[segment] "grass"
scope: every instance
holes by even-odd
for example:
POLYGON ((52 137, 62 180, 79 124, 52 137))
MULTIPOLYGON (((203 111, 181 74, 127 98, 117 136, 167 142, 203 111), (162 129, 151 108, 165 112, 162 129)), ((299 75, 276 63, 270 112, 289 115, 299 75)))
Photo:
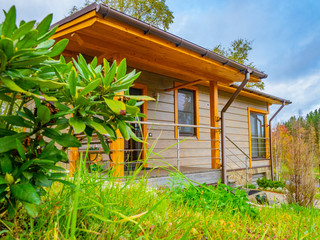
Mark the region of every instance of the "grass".
POLYGON ((125 239, 270 239, 319 239, 320 214, 318 210, 286 205, 279 207, 255 207, 256 217, 241 210, 233 204, 223 204, 220 197, 213 201, 211 196, 210 208, 202 204, 206 194, 198 194, 196 198, 189 197, 188 192, 208 191, 215 195, 220 196, 213 187, 206 189, 191 186, 187 186, 187 190, 182 190, 180 184, 175 184, 176 187, 166 188, 155 188, 148 186, 144 180, 136 181, 129 179, 124 183, 120 183, 115 180, 97 173, 90 174, 83 170, 80 175, 75 176, 75 180, 71 179, 78 188, 55 183, 48 191, 48 196, 43 199, 43 203, 40 207, 40 215, 36 218, 30 218, 22 209, 19 213, 13 224, 5 219, 0 219, 0 236, 5 239, 125 239), (200 204, 195 204, 197 200, 200 204))

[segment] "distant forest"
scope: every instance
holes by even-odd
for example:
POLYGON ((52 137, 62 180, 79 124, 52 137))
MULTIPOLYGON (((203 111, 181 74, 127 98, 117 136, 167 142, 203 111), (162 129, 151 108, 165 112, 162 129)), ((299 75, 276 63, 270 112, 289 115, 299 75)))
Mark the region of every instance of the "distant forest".
POLYGON ((275 175, 277 179, 290 179, 300 177, 297 181, 301 181, 301 177, 312 181, 319 172, 320 146, 320 109, 317 109, 307 114, 305 117, 300 116, 298 117, 293 116, 287 121, 281 124, 278 124, 276 128, 272 130, 273 144, 272 142, 275 175))

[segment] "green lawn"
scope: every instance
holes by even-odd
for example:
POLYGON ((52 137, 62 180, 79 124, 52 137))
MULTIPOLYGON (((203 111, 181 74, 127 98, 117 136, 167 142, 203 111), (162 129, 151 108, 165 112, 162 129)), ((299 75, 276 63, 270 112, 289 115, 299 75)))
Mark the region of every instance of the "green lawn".
POLYGON ((80 190, 56 182, 48 191, 48 197, 43 198, 43 204, 39 206, 40 211, 37 218, 30 218, 22 209, 19 213, 18 217, 11 223, 3 216, 0 221, 1 237, 10 239, 14 238, 19 239, 159 239, 294 239, 319 239, 320 214, 318 210, 293 206, 271 207, 250 207, 241 191, 231 193, 224 190, 224 186, 213 188, 187 186, 183 191, 181 187, 171 188, 151 188, 142 181, 129 181, 121 183, 93 174, 83 173, 79 178, 75 177, 74 184, 79 186, 80 190))

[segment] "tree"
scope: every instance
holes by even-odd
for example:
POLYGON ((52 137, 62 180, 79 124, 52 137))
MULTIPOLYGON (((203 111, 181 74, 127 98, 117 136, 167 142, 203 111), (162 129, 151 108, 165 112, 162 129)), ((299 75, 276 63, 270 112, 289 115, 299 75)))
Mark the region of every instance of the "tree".
MULTIPOLYGON (((165 3, 166 0, 106 0, 93 0, 95 1, 86 0, 84 7, 94 2, 104 4, 129 15, 140 20, 167 31, 169 29, 169 25, 173 22, 174 17, 173 12, 169 10, 168 6, 165 3)), ((74 12, 79 10, 82 7, 72 6, 74 7, 70 10, 70 14, 74 13, 74 12)))
MULTIPOLYGON (((217 45, 212 51, 228 58, 229 59, 237 62, 241 64, 246 65, 252 68, 255 68, 252 62, 249 62, 249 58, 248 57, 249 53, 252 49, 252 41, 249 41, 245 39, 237 39, 232 42, 230 47, 228 49, 224 48, 221 44, 217 45)), ((263 90, 264 88, 264 83, 262 82, 256 82, 254 83, 249 83, 245 86, 251 88, 257 88, 263 90)))

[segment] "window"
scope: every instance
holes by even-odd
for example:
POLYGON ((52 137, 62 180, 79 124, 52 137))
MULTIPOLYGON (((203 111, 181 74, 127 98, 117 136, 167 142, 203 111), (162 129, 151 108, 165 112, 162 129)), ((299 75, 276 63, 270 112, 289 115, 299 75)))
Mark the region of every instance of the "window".
MULTIPOLYGON (((199 125, 199 112, 198 88, 194 86, 186 86, 186 87, 174 90, 174 101, 175 105, 174 122, 176 124, 180 124, 199 125)), ((181 127, 179 131, 181 135, 196 136, 199 140, 200 137, 199 128, 189 127, 181 127)), ((178 87, 182 83, 175 82, 175 87, 178 87)), ((177 127, 175 127, 175 136, 177 139, 177 127)))
POLYGON ((266 158, 267 154, 266 149, 266 114, 264 111, 252 110, 249 109, 250 122, 250 126, 249 131, 250 131, 251 153, 251 158, 253 159, 266 158))
MULTIPOLYGON (((194 91, 192 90, 182 89, 178 89, 178 122, 179 124, 183 124, 194 125, 195 123, 195 116, 194 91)), ((195 128, 191 127, 181 127, 180 132, 181 134, 188 135, 194 135, 195 131, 195 128)))

